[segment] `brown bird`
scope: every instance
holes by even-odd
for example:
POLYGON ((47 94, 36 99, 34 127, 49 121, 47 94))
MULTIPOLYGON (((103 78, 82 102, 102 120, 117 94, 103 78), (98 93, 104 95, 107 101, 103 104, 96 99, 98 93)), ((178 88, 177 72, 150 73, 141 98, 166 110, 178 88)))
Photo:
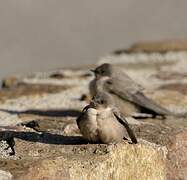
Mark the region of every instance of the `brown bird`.
POLYGON ((142 91, 144 88, 135 82, 124 72, 123 72, 121 68, 107 63, 104 63, 96 68, 95 70, 91 70, 95 73, 95 78, 90 84, 90 90, 91 96, 93 96, 98 92, 104 92, 108 93, 113 96, 114 101, 115 105, 119 108, 121 112, 127 116, 142 117, 154 117, 157 115, 163 116, 167 115, 182 116, 182 117, 186 115, 182 114, 175 114, 164 108, 159 105, 151 99, 146 96, 142 91))
POLYGON ((127 131, 132 143, 137 143, 137 140, 133 132, 125 118, 121 116, 117 109, 113 107, 112 98, 110 95, 102 92, 95 95, 89 105, 84 108, 81 114, 77 119, 77 124, 83 136, 83 138, 90 142, 103 143, 109 144, 112 143, 116 143, 122 141, 125 137, 125 132, 127 131))

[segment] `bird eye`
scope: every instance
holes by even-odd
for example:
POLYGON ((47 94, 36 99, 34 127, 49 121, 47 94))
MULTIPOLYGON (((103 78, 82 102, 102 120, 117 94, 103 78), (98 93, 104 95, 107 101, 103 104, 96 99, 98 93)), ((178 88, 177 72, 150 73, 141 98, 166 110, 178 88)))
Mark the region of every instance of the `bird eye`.
POLYGON ((105 101, 101 100, 101 104, 104 104, 104 102, 105 101))
POLYGON ((103 70, 101 70, 101 72, 103 75, 105 71, 103 70))

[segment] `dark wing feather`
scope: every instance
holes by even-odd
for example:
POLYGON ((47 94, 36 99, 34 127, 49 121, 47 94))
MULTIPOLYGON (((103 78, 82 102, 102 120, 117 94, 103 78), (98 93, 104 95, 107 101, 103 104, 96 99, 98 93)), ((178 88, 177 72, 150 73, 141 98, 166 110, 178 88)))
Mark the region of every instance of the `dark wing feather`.
POLYGON ((78 128, 80 129, 80 122, 84 114, 84 112, 82 112, 78 117, 76 120, 78 128))
POLYGON ((113 112, 115 117, 116 117, 119 122, 125 127, 132 142, 132 143, 136 144, 138 142, 135 135, 133 131, 130 127, 128 123, 124 117, 123 118, 118 114, 120 113, 114 112, 113 112))
POLYGON ((90 105, 86 105, 88 106, 84 107, 81 113, 76 120, 78 127, 80 130, 80 125, 79 125, 81 120, 82 120, 83 117, 85 113, 90 107, 90 105))

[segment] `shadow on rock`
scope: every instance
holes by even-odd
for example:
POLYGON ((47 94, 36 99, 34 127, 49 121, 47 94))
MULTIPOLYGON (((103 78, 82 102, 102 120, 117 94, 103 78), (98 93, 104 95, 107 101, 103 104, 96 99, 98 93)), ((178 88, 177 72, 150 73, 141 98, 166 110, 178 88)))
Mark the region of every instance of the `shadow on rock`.
POLYGON ((59 135, 55 134, 47 133, 46 132, 41 134, 34 132, 23 132, 7 131, 8 132, 14 135, 12 136, 14 137, 23 140, 32 142, 36 142, 48 144, 65 145, 74 145, 87 144, 87 142, 80 136, 67 136, 59 135))
POLYGON ((75 109, 59 110, 61 109, 57 110, 56 109, 46 110, 32 109, 24 111, 9 110, 5 109, 0 109, 0 111, 5 112, 12 114, 16 114, 19 115, 24 114, 35 115, 42 116, 57 117, 68 117, 66 116, 76 117, 80 115, 81 111, 75 109))

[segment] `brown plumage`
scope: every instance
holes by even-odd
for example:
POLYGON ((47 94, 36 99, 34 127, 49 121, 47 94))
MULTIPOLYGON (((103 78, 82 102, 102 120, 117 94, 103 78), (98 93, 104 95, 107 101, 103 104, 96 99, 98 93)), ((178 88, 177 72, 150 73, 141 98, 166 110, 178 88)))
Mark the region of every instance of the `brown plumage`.
POLYGON ((77 123, 80 130, 84 138, 85 139, 90 142, 107 143, 107 144, 112 143, 116 143, 122 141, 125 136, 125 132, 127 131, 133 143, 137 143, 137 140, 133 132, 125 118, 120 115, 116 109, 116 108, 112 107, 113 103, 111 102, 112 98, 108 95, 104 93, 98 93, 93 99, 89 105, 84 108, 82 113, 81 114, 77 119, 77 123))

